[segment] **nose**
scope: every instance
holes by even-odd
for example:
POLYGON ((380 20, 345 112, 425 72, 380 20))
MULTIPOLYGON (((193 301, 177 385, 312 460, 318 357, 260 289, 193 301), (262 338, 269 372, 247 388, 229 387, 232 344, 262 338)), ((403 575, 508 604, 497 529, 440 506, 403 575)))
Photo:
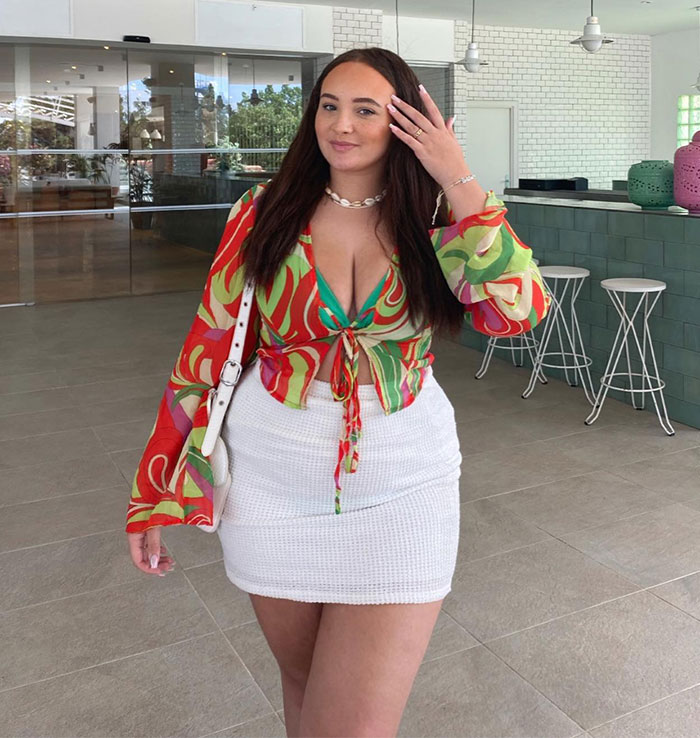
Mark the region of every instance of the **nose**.
POLYGON ((339 133, 352 131, 352 127, 351 112, 344 112, 340 109, 336 115, 334 120, 333 127, 334 130, 339 133))

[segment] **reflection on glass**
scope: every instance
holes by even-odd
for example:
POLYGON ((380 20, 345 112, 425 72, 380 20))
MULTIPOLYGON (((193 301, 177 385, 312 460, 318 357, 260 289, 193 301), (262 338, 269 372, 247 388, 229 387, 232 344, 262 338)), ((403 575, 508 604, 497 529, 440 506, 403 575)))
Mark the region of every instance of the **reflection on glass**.
POLYGON ((137 213, 132 211, 132 294, 148 294, 167 291, 202 290, 210 265, 224 229, 229 208, 180 211, 179 210, 137 213), (143 219, 138 223, 133 220, 135 215, 143 219))
POLYGON ((313 81, 308 60, 142 49, 111 49, 43 44, 0 44, 0 226, 1 230, 0 303, 14 300, 18 291, 25 300, 45 301, 201 288, 233 202, 255 182, 273 176, 296 132, 302 113, 302 65, 305 80, 313 81), (17 291, 17 274, 26 275, 17 291))
POLYGON ((120 153, 68 153, 22 154, 16 155, 16 177, 15 212, 31 212, 92 209, 112 209, 117 205, 127 204, 126 192, 122 192, 121 181, 125 163, 120 153))
MULTIPOLYGON (((2 102, 0 109, 0 175, 10 182, 4 181, 4 212, 38 212, 42 211, 111 208, 118 204, 126 204, 126 189, 123 185, 125 163, 119 150, 120 132, 120 112, 123 108, 122 90, 125 86, 125 61, 120 52, 101 49, 47 46, 17 47, 18 74, 10 81, 2 66, 2 102)), ((1 54, 6 57, 12 50, 12 46, 3 46, 1 54)))
POLYGON ((221 168, 221 160, 218 155, 202 149, 201 153, 148 153, 132 154, 129 159, 130 204, 132 208, 230 203, 235 202, 244 191, 261 179, 271 176, 271 172, 264 170, 249 172, 239 169, 221 168), (175 166, 176 157, 180 166, 175 166))
POLYGON ((36 302, 83 299, 130 294, 129 223, 128 213, 120 212, 109 217, 104 214, 94 214, 50 216, 14 220, 25 233, 20 233, 20 239, 33 242, 34 266, 34 285, 36 302))
POLYGON ((18 219, 0 218, 0 304, 13 304, 21 302, 19 276, 19 260, 17 231, 18 219))

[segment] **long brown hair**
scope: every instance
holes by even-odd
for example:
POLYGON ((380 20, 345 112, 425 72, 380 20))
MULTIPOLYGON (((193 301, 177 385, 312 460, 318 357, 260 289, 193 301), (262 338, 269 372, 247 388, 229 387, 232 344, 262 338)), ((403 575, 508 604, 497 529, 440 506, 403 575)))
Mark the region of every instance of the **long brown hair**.
MULTIPOLYGON (((314 86, 297 132, 278 170, 258 200, 255 223, 243 246, 246 272, 259 284, 269 285, 279 270, 285 257, 292 251, 301 232, 311 217, 329 179, 329 166, 318 145, 315 129, 315 121, 323 81, 332 69, 345 62, 361 62, 375 69, 389 81, 400 98, 427 115, 418 90, 419 80, 401 56, 382 48, 374 47, 349 50, 332 60, 324 69, 314 86)), ((384 222, 398 247, 402 278, 406 286, 409 319, 420 328, 431 325, 435 333, 457 333, 464 322, 464 307, 451 292, 435 255, 428 231, 440 186, 427 172, 409 147, 392 134, 387 160, 387 194, 379 204, 378 223, 384 222)), ((434 227, 449 225, 447 203, 443 197, 434 227)))

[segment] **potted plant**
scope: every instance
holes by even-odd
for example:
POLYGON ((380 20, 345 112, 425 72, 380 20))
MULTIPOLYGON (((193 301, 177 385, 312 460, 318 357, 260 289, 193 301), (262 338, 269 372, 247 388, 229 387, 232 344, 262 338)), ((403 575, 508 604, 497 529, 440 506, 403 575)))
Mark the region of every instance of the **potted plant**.
POLYGON ((152 176, 148 171, 145 165, 132 160, 129 170, 129 189, 131 213, 130 214, 133 227, 137 229, 149 229, 151 226, 152 216, 152 212, 138 212, 133 209, 153 204, 153 180, 152 176))

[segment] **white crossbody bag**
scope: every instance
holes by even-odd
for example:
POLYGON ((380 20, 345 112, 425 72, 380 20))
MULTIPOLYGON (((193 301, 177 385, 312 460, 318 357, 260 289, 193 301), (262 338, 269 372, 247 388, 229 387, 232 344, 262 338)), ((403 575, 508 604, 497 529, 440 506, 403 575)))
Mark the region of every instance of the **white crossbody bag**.
POLYGON ((255 283, 246 283, 241 299, 241 303, 227 361, 223 365, 217 386, 210 389, 207 400, 208 422, 201 450, 203 455, 209 458, 214 480, 212 524, 195 526, 206 532, 215 532, 219 525, 231 483, 230 464, 227 448, 221 437, 221 430, 230 401, 243 370, 241 362, 249 317, 254 297, 255 283))

